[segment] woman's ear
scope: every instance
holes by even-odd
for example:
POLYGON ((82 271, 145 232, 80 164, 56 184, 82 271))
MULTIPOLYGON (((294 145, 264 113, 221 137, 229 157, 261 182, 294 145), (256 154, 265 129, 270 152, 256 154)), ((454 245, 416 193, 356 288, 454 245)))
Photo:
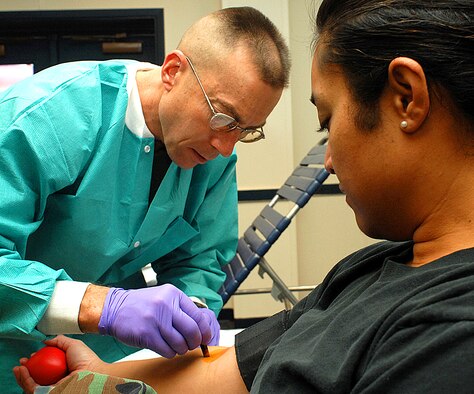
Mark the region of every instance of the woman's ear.
POLYGON ((185 58, 184 54, 179 50, 175 50, 167 54, 161 68, 161 75, 163 84, 166 90, 171 90, 174 85, 176 78, 176 76, 185 58))
POLYGON ((388 72, 388 81, 393 97, 393 102, 395 109, 400 119, 401 128, 406 132, 416 132, 423 123, 429 113, 430 107, 430 100, 428 88, 424 71, 420 64, 411 58, 399 57, 392 60, 389 65, 388 72))

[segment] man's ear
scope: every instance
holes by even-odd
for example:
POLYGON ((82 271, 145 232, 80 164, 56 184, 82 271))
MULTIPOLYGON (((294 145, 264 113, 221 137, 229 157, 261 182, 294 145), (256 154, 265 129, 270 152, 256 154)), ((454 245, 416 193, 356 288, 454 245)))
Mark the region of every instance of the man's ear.
POLYGON ((428 88, 424 71, 420 64, 411 58, 399 57, 392 60, 389 65, 388 72, 388 82, 393 94, 393 102, 395 109, 399 116, 400 122, 404 121, 402 129, 407 132, 416 132, 423 123, 429 113, 430 107, 430 100, 428 88))
POLYGON ((175 50, 167 54, 161 68, 161 75, 163 84, 166 90, 171 90, 174 85, 176 78, 178 72, 185 59, 185 55, 179 50, 175 50))

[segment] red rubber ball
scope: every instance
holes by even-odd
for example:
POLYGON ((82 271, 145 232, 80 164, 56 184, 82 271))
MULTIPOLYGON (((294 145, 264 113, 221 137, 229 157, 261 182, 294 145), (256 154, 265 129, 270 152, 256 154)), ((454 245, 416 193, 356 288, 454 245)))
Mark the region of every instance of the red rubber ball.
POLYGON ((54 384, 67 375, 67 368, 66 355, 64 351, 54 346, 47 346, 37 351, 27 362, 25 366, 26 366, 31 376, 39 385, 46 386, 54 384))

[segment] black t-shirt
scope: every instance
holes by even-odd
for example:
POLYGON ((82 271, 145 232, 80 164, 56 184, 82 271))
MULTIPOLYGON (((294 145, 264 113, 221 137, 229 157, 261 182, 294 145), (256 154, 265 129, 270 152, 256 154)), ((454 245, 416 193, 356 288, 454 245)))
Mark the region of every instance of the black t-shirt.
POLYGON ((474 249, 462 250, 417 268, 405 265, 412 255, 412 243, 395 243, 383 242, 364 249, 349 256, 333 268, 322 284, 292 309, 273 316, 240 333, 236 338, 236 353, 241 374, 249 390, 260 393, 474 393, 474 249))

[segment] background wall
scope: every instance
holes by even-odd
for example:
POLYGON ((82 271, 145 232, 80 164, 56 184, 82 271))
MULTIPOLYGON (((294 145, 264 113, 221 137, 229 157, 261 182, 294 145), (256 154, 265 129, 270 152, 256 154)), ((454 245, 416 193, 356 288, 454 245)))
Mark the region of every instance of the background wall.
MULTIPOLYGON (((261 10, 276 24, 288 42, 292 58, 291 87, 284 92, 281 100, 269 118, 265 128, 267 139, 256 144, 241 144, 237 146, 238 162, 238 181, 240 190, 277 188, 281 185, 297 163, 322 136, 314 132, 318 128, 317 113, 309 99, 311 93, 310 82, 312 28, 309 16, 319 6, 319 1, 303 0, 251 0, 243 1, 221 0, 85 0, 1 0, 0 11, 99 9, 164 8, 165 52, 175 48, 184 32, 194 21, 211 12, 223 7, 249 5, 261 10)), ((352 212, 347 206, 342 195, 330 196, 317 196, 299 213, 293 223, 267 255, 269 262, 289 285, 314 285, 319 283, 331 267, 340 259, 356 249, 373 242, 362 234, 356 226, 352 212)), ((230 302, 236 317, 259 317, 273 314, 282 308, 282 304, 275 302, 269 294, 235 296, 230 302)), ((241 202, 239 206, 240 234, 245 230, 266 202, 241 202)), ((268 279, 262 280, 254 271, 244 284, 242 288, 270 287, 268 279)), ((335 177, 331 176, 329 182, 338 182, 335 177)))

